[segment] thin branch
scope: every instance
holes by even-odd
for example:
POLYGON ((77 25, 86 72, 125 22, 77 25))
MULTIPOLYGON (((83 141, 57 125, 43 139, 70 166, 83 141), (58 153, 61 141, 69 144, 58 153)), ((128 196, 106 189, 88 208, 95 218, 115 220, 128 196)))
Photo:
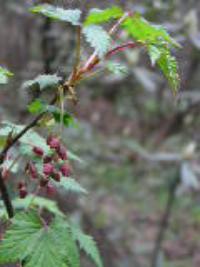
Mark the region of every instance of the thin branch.
POLYGON ((77 36, 76 51, 76 56, 74 68, 74 69, 75 74, 80 64, 81 52, 81 26, 78 26, 77 29, 77 36))
POLYGON ((2 175, 2 170, 0 170, 0 188, 1 194, 3 201, 4 204, 9 218, 12 218, 14 215, 14 209, 9 195, 8 192, 6 185, 4 181, 4 179, 2 175))
MULTIPOLYGON (((92 68, 97 64, 98 64, 100 60, 98 56, 96 51, 94 51, 94 52, 89 58, 82 69, 81 74, 86 72, 92 68)), ((126 19, 127 18, 131 15, 129 12, 126 12, 113 26, 109 31, 109 35, 111 36, 116 33, 120 26, 126 19)))
POLYGON ((176 191, 180 181, 179 174, 176 174, 174 179, 169 187, 168 199, 166 205, 164 213, 162 218, 160 222, 160 226, 159 229, 155 242, 155 246, 153 251, 151 263, 151 267, 156 267, 158 266, 158 262, 159 256, 161 250, 162 244, 164 240, 166 231, 167 231, 169 225, 169 221, 172 213, 172 209, 174 205, 176 197, 176 191))

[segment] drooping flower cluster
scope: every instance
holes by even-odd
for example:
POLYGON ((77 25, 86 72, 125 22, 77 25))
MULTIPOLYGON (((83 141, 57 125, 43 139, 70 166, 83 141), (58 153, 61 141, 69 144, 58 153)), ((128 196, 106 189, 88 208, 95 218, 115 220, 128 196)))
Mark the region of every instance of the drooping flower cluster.
MULTIPOLYGON (((38 188, 45 188, 47 193, 47 194, 51 195, 55 193, 55 189, 53 185, 52 180, 56 182, 60 182, 62 177, 66 177, 66 178, 70 176, 72 171, 70 166, 68 160, 67 150, 57 137, 51 135, 47 138, 46 142, 50 149, 50 153, 46 154, 42 148, 35 146, 32 148, 33 156, 37 159, 36 161, 32 160, 28 162, 26 166, 25 171, 31 180, 35 180, 38 184, 38 188)), ((27 187, 25 182, 21 181, 18 184, 19 194, 20 198, 25 198, 28 193, 27 187)))

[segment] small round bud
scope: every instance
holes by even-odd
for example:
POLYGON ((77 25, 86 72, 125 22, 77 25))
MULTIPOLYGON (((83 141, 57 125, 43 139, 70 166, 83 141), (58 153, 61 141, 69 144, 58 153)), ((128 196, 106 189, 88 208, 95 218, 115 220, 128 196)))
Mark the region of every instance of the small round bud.
POLYGON ((71 167, 67 164, 63 164, 60 169, 61 172, 63 176, 68 177, 71 175, 71 167))
POLYGON ((31 162, 29 162, 27 166, 27 170, 30 175, 32 179, 36 179, 37 177, 37 170, 35 165, 31 162))
POLYGON ((24 199, 27 195, 28 194, 27 190, 25 186, 24 186, 20 188, 19 191, 19 195, 21 199, 24 199))
POLYGON ((60 147, 60 148, 56 150, 57 153, 61 160, 62 159, 63 160, 67 160, 68 156, 67 158, 67 152, 65 147, 63 146, 60 147))
POLYGON ((58 138, 51 136, 49 136, 47 140, 47 144, 49 145, 51 149, 58 149, 60 146, 60 140, 58 138))
POLYGON ((42 148, 35 146, 34 146, 32 150, 33 150, 33 151, 37 156, 42 157, 44 154, 44 152, 42 148))
POLYGON ((50 176, 54 171, 54 166, 50 163, 45 163, 43 166, 43 172, 46 176, 50 176))
POLYGON ((24 187, 25 187, 25 183, 26 182, 20 181, 17 186, 18 189, 20 189, 24 187))

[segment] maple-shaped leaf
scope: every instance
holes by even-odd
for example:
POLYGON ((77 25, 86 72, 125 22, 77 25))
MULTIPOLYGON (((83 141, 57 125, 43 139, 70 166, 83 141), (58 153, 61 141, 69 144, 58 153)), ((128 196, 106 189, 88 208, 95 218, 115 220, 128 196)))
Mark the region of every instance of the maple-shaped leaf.
POLYGON ((80 266, 78 250, 67 225, 63 219, 57 217, 47 226, 35 211, 30 211, 28 212, 18 213, 14 218, 2 241, 0 244, 0 264, 14 263, 18 262, 23 263, 24 267, 72 267, 78 267, 80 266))

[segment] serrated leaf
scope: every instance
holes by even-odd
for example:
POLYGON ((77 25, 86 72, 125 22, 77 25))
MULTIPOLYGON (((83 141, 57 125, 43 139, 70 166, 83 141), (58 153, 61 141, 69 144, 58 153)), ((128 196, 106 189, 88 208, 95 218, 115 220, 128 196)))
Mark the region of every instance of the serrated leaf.
POLYGON ((153 45, 149 45, 148 47, 148 51, 151 61, 153 67, 160 58, 162 53, 161 52, 161 51, 157 46, 153 45))
POLYGON ((178 43, 171 37, 163 27, 151 24, 139 15, 139 14, 135 14, 132 18, 127 18, 123 24, 124 28, 133 39, 147 48, 152 64, 153 65, 157 64, 158 65, 169 82, 170 85, 175 93, 177 92, 179 85, 179 79, 177 63, 175 59, 170 52, 170 48, 174 46, 180 47, 178 43))
POLYGON ((113 7, 105 9, 105 10, 96 9, 92 9, 86 19, 84 23, 87 26, 94 24, 100 24, 108 22, 112 19, 116 19, 120 18, 123 14, 123 13, 122 9, 116 6, 113 6, 113 7))
POLYGON ((180 47, 180 45, 172 38, 171 37, 163 27, 159 25, 154 25, 150 23, 142 17, 141 16, 140 14, 136 13, 133 17, 127 18, 122 25, 125 30, 138 42, 140 42, 147 45, 154 44, 162 44, 167 46, 170 44, 174 46, 180 47))
POLYGON ((68 22, 72 24, 73 25, 78 25, 80 24, 79 20, 80 22, 81 11, 78 9, 73 9, 75 10, 68 9, 68 10, 48 4, 42 4, 44 5, 39 5, 32 8, 29 10, 33 13, 41 14, 51 19, 56 20, 68 22))
POLYGON ((63 79, 55 74, 49 75, 51 74, 44 74, 36 77, 35 79, 27 81, 23 83, 23 88, 28 89, 32 88, 39 87, 40 90, 46 90, 44 89, 54 88, 59 85, 59 82, 63 79))
POLYGON ((178 90, 178 89, 180 81, 178 73, 178 68, 177 63, 175 57, 172 56, 168 50, 164 50, 161 55, 158 61, 157 60, 158 65, 167 79, 175 94, 178 90))
POLYGON ((95 51, 100 58, 102 58, 106 53, 110 47, 111 43, 111 39, 108 33, 100 26, 94 25, 90 25, 92 26, 87 26, 83 28, 83 33, 85 36, 87 41, 91 46, 91 47, 95 49, 95 51))
POLYGON ((67 192, 71 192, 77 194, 87 194, 86 188, 85 190, 75 179, 71 178, 62 177, 60 182, 58 183, 53 180, 52 181, 53 184, 57 187, 61 189, 62 189, 67 192))
POLYGON ((36 207, 40 209, 44 209, 56 215, 58 215, 62 217, 64 216, 62 212, 59 209, 56 203, 56 202, 46 198, 34 195, 29 195, 24 199, 22 199, 18 198, 13 200, 13 204, 16 210, 17 209, 23 209, 34 208, 36 207))
POLYGON ((18 261, 23 262, 23 267, 53 267, 57 266, 66 267, 71 266, 76 267, 80 266, 77 248, 73 239, 64 220, 56 217, 50 225, 45 225, 36 212, 32 211, 24 213, 26 212, 19 213, 15 216, 0 245, 0 264, 13 263, 18 261))
POLYGON ((0 66, 0 84, 6 84, 8 81, 9 77, 12 77, 13 75, 13 73, 12 73, 5 68, 4 68, 0 66))
POLYGON ((97 266, 98 267, 103 267, 103 265, 101 259, 96 243, 92 237, 83 233, 80 228, 74 225, 71 225, 70 227, 72 234, 73 238, 77 241, 80 247, 87 255, 91 257, 91 258, 97 266))

